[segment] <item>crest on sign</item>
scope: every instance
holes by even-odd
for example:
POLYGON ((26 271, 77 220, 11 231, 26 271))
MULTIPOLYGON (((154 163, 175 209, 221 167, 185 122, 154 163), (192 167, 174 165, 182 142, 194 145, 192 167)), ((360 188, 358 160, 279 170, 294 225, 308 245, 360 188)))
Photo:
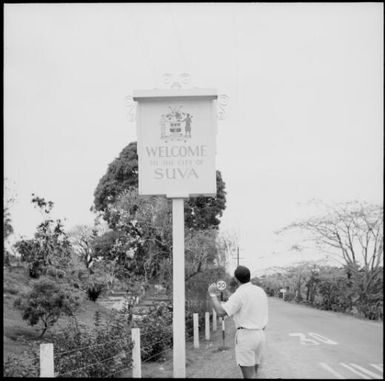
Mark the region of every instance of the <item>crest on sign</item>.
POLYGON ((170 112, 161 115, 160 122, 161 138, 165 143, 178 141, 182 141, 187 142, 187 140, 191 139, 192 117, 193 117, 190 113, 186 113, 181 110, 183 106, 182 105, 178 106, 169 106, 170 112))

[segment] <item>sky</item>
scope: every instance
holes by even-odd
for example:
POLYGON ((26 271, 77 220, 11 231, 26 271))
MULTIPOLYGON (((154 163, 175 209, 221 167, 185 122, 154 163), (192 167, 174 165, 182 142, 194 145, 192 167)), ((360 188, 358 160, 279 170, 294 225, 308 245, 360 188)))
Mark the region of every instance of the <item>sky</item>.
MULTIPOLYGON (((274 232, 287 225, 317 212, 308 201, 342 202, 355 200, 383 204, 383 3, 197 3, 4 4, 4 172, 6 195, 16 195, 10 211, 15 232, 13 239, 32 236, 42 217, 31 205, 32 192, 55 203, 53 217, 64 219, 68 229, 76 225, 93 223, 94 215, 90 212, 95 188, 109 165, 130 142, 137 140, 135 122, 128 98, 137 89, 165 88, 164 73, 170 73, 174 81, 180 81, 182 73, 188 73, 191 80, 188 86, 217 89, 218 94, 229 97, 223 120, 218 120, 216 168, 221 171, 227 192, 227 206, 221 219, 221 232, 238 236, 240 261, 255 273, 271 266, 281 266, 300 260, 321 258, 322 254, 309 250, 297 254, 290 250, 295 238, 277 236, 274 232)), ((236 266, 236 258, 229 261, 229 272, 236 266)))

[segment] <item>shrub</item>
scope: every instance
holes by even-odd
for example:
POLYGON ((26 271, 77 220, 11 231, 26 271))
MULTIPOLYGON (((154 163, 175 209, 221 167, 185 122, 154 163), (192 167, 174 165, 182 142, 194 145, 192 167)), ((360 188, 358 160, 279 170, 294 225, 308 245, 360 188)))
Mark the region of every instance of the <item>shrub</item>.
POLYGON ((39 378, 39 361, 38 348, 34 347, 30 344, 31 348, 27 351, 24 351, 21 355, 13 354, 8 355, 3 364, 3 377, 28 377, 39 378))
POLYGON ((46 215, 46 219, 38 225, 33 239, 22 239, 16 242, 14 246, 21 256, 21 260, 27 263, 29 268, 29 273, 32 278, 38 278, 42 275, 46 275, 49 266, 64 269, 68 267, 71 256, 71 244, 60 219, 55 222, 51 219, 49 215, 53 207, 53 202, 47 201, 33 194, 32 203, 43 211, 46 215))
POLYGON ((85 283, 86 292, 88 297, 91 301, 95 302, 101 294, 106 288, 106 282, 103 276, 99 274, 93 274, 89 275, 85 283))
POLYGON ((166 349, 171 347, 173 340, 172 317, 172 308, 171 304, 167 304, 163 302, 158 305, 150 308, 150 311, 138 325, 141 331, 141 348, 142 360, 146 361, 150 360, 155 361, 159 358, 166 349))
POLYGON ((103 290, 103 286, 101 285, 92 285, 94 286, 90 286, 87 290, 88 299, 94 302, 96 301, 102 292, 103 290))
POLYGON ((293 301, 295 299, 295 295, 294 293, 289 291, 290 292, 286 292, 284 298, 285 301, 293 301))
POLYGON ((35 282, 31 291, 25 294, 22 294, 15 302, 15 307, 21 310, 23 319, 28 321, 29 325, 37 325, 40 321, 43 325, 41 337, 43 336, 45 332, 55 324, 61 315, 65 315, 72 316, 79 305, 79 296, 67 289, 66 289, 64 285, 47 278, 41 278, 35 282))
POLYGON ((55 363, 55 371, 56 369, 59 377, 66 377, 70 378, 74 377, 105 378, 112 377, 131 367, 132 354, 131 356, 132 345, 130 331, 130 327, 127 322, 127 317, 125 309, 124 311, 113 314, 108 321, 103 321, 98 312, 95 313, 94 320, 94 329, 84 327, 78 328, 72 322, 65 330, 54 337, 55 363))

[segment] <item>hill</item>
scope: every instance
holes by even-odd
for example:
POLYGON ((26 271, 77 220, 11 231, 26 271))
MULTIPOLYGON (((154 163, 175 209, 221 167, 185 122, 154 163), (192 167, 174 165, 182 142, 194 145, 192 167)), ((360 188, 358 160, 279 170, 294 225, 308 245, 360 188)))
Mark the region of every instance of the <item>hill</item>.
MULTIPOLYGON (((4 267, 3 272, 4 279, 3 284, 3 357, 5 360, 10 353, 19 354, 28 348, 26 343, 37 340, 41 333, 39 325, 35 326, 30 326, 22 318, 21 312, 14 307, 14 303, 18 296, 23 293, 31 290, 33 281, 29 276, 25 267, 19 264, 18 266, 4 267)), ((95 312, 99 311, 101 318, 107 318, 112 312, 104 306, 94 302, 85 299, 76 314, 78 321, 88 326, 93 326, 95 312)), ((50 334, 61 331, 69 317, 62 317, 44 337, 49 341, 50 334)))

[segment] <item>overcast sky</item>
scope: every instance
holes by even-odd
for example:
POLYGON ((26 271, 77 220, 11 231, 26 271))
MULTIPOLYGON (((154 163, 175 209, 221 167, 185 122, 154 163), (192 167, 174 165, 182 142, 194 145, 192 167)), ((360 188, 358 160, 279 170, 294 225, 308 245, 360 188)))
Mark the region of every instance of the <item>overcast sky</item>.
MULTIPOLYGON (((222 173, 227 193, 227 207, 222 218, 221 229, 239 234, 241 263, 250 266, 253 272, 269 266, 282 265, 299 259, 272 232, 310 213, 306 203, 313 199, 335 202, 357 200, 382 204, 383 184, 383 3, 287 3, 277 4, 227 3, 138 4, 4 4, 4 175, 7 185, 17 196, 11 212, 16 237, 32 235, 41 218, 30 202, 32 192, 55 203, 54 218, 65 218, 67 228, 80 224, 92 224, 94 216, 89 210, 93 202, 93 192, 108 166, 127 144, 136 140, 136 130, 129 113, 126 97, 131 96, 134 89, 150 89, 162 86, 162 74, 171 72, 176 80, 181 73, 190 73, 192 86, 216 89, 230 98, 224 119, 218 122, 216 166, 222 173)), ((309 250, 301 256, 311 259, 315 254, 309 250)))

